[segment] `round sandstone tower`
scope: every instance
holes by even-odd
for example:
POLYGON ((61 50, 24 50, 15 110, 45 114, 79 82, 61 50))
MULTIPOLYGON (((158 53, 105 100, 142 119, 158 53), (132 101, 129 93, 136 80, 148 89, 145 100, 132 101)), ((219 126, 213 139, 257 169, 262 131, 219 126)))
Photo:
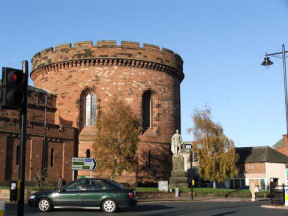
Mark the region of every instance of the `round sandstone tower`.
POLYGON ((138 182, 154 182, 161 179, 168 179, 171 167, 170 140, 176 129, 180 129, 180 84, 184 77, 183 70, 183 61, 180 56, 170 50, 153 45, 145 44, 141 48, 138 42, 121 41, 121 45, 117 45, 116 41, 97 41, 96 46, 90 41, 74 43, 73 48, 70 43, 46 49, 36 54, 32 59, 32 68, 31 77, 35 86, 48 90, 57 96, 55 124, 66 126, 72 126, 79 129, 79 136, 78 157, 86 157, 88 152, 92 151, 95 131, 94 118, 87 120, 90 114, 96 118, 100 110, 105 112, 105 106, 115 97, 131 106, 132 110, 142 121, 143 133, 138 144, 138 169, 136 173, 126 173, 121 177, 121 181, 135 182, 137 177, 138 182), (95 106, 87 110, 87 96, 95 98, 90 99, 95 106))

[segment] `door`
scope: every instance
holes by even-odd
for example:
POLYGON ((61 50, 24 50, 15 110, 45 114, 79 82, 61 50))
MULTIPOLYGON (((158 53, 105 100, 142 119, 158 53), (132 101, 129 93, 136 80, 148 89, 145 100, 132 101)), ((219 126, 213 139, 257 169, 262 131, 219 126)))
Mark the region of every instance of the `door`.
POLYGON ((87 181, 86 188, 86 190, 82 192, 80 196, 81 196, 82 206, 85 207, 100 207, 101 203, 101 202, 103 199, 111 197, 111 195, 109 194, 113 193, 113 190, 114 188, 106 183, 99 180, 92 179, 92 180, 87 181))
POLYGON ((79 180, 81 181, 76 181, 72 182, 68 185, 65 185, 65 186, 61 188, 61 191, 55 194, 53 198, 55 207, 56 206, 72 206, 70 207, 77 206, 81 206, 81 193, 86 190, 85 189, 86 181, 84 180, 79 180))

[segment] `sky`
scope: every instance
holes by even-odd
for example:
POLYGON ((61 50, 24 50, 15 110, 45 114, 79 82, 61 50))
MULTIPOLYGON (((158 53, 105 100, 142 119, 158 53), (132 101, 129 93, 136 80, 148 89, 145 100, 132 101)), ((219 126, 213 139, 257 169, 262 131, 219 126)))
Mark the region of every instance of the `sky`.
MULTIPOLYGON (((189 141, 193 140, 193 135, 186 132, 187 128, 193 128, 192 116, 196 108, 202 110, 207 106, 211 108, 213 121, 222 125, 225 134, 234 141, 235 147, 256 146, 272 146, 286 134, 283 70, 283 65, 281 57, 270 57, 274 64, 268 68, 261 66, 265 53, 273 53, 282 51, 282 44, 286 45, 288 51, 288 0, 173 0, 45 0, 1 0, 0 5, 0 67, 8 67, 21 68, 22 59, 31 62, 31 58, 41 50, 61 44, 82 41, 93 41, 95 45, 98 40, 116 40, 119 45, 121 41, 132 41, 157 45, 172 50, 180 55, 184 61, 184 71, 185 77, 181 84, 181 133, 184 140, 189 141)), ((29 84, 33 85, 33 81, 29 80, 29 84)))

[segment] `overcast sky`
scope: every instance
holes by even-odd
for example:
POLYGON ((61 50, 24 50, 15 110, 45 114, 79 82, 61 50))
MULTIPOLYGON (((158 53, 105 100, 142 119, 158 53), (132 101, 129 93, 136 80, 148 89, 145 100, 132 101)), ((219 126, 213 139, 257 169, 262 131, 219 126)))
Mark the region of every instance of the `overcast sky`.
POLYGON ((185 78, 181 84, 181 130, 184 141, 193 140, 193 136, 186 133, 186 128, 193 127, 192 116, 194 109, 204 109, 207 104, 212 110, 213 120, 222 125, 227 136, 232 139, 237 147, 248 146, 272 146, 286 133, 283 75, 283 66, 281 58, 270 58, 275 64, 267 69, 260 65, 266 52, 270 53, 282 51, 282 44, 286 44, 288 51, 288 0, 173 0, 45 0, 2 0, 0 4, 0 66, 7 66, 21 68, 21 60, 31 60, 34 54, 46 48, 65 43, 90 40, 95 43, 99 40, 116 40, 120 44, 121 40, 153 44, 176 51, 183 59, 185 78))

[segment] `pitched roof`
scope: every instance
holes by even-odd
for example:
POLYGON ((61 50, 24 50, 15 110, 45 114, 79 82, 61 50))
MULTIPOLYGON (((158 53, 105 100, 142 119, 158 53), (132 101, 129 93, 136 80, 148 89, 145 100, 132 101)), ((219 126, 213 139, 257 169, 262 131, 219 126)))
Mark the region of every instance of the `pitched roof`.
POLYGON ((262 162, 281 163, 288 163, 288 157, 277 151, 268 146, 260 146, 258 147, 247 147, 235 148, 236 152, 239 156, 238 163, 243 163, 247 162, 249 163, 262 162))

